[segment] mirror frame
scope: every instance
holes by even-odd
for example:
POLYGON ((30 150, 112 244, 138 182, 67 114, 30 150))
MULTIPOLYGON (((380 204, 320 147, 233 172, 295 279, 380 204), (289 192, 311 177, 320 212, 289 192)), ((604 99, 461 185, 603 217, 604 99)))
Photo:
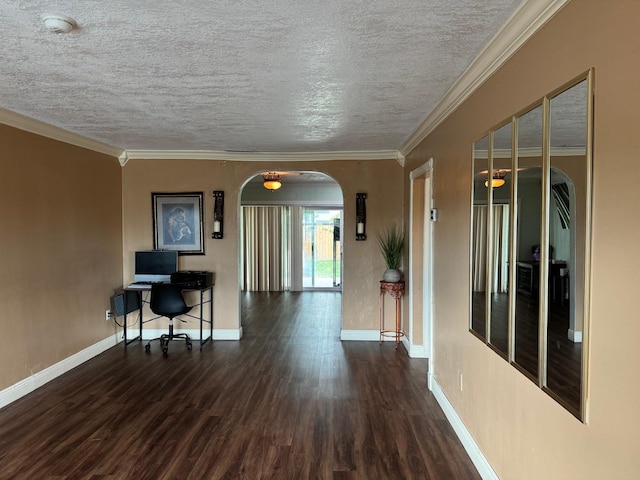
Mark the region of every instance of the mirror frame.
MULTIPOLYGON (((469 331, 518 370, 538 385, 541 389, 583 423, 588 423, 589 381, 588 369, 589 361, 589 346, 591 281, 591 252, 593 187, 593 132, 594 68, 583 73, 489 129, 472 145, 470 243, 469 286, 469 331), (537 378, 515 362, 515 322, 516 228, 518 220, 517 203, 517 187, 519 150, 518 143, 518 118, 542 104, 542 166, 541 203, 539 285, 546 285, 549 277, 549 241, 551 151, 550 142, 550 111, 552 99, 586 80, 586 126, 585 165, 585 236, 583 285, 575 285, 582 291, 582 318, 583 322, 580 369, 580 405, 578 411, 558 393, 547 387, 548 360, 547 347, 549 288, 539 287, 538 336, 538 370, 537 378), (510 122, 512 126, 511 181, 509 224, 509 267, 508 330, 509 338, 507 356, 491 344, 491 299, 488 291, 491 279, 490 268, 486 269, 487 292, 485 296, 485 338, 473 330, 473 281, 472 274, 475 260, 473 256, 475 188, 475 155, 477 142, 489 139, 487 177, 493 170, 493 133, 510 122)), ((487 250, 486 255, 490 256, 493 215, 488 211, 487 250)), ((493 197, 490 186, 487 190, 487 206, 491 208, 493 197)))

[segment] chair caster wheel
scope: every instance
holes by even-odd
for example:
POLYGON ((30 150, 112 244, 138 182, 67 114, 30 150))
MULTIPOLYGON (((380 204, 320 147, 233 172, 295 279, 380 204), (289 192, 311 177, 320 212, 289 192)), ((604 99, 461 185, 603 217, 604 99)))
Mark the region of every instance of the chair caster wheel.
POLYGON ((166 357, 168 356, 168 347, 167 349, 166 347, 162 349, 163 353, 163 356, 166 357))
POLYGON ((188 350, 192 350, 192 343, 190 342, 186 344, 188 345, 187 346, 188 350))
POLYGON ((146 344, 148 345, 145 345, 145 350, 146 352, 150 352, 150 344, 146 344))

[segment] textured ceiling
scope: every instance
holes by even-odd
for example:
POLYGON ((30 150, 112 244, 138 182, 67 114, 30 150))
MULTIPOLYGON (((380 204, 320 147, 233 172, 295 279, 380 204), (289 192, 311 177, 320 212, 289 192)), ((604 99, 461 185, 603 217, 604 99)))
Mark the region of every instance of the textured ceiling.
POLYGON ((0 17, 5 20, 1 33, 0 74, 3 108, 114 147, 131 150, 192 150, 284 152, 313 152, 395 150, 410 136, 523 1, 519 0, 280 0, 185 0, 179 1, 3 0, 0 4, 0 17), (52 34, 43 27, 42 14, 55 13, 75 18, 79 28, 68 34, 52 34))

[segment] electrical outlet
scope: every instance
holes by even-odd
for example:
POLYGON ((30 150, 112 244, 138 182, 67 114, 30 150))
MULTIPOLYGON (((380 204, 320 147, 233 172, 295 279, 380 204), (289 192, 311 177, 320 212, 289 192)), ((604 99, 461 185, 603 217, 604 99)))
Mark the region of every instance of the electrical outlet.
POLYGON ((107 309, 105 312, 105 320, 108 321, 111 319, 111 310, 107 309))

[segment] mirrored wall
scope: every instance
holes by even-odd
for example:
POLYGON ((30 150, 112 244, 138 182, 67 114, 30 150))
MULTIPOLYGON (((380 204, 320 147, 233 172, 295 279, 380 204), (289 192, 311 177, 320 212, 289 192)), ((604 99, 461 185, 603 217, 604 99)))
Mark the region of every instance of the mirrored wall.
POLYGON ((470 331, 578 418, 585 421, 586 383, 587 302, 588 298, 591 185, 591 122, 593 73, 590 71, 493 128, 473 145, 473 169, 471 226, 470 331))

